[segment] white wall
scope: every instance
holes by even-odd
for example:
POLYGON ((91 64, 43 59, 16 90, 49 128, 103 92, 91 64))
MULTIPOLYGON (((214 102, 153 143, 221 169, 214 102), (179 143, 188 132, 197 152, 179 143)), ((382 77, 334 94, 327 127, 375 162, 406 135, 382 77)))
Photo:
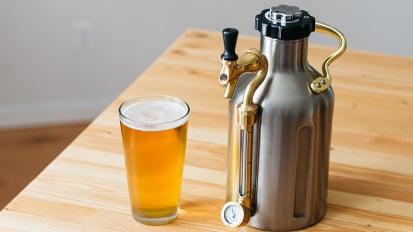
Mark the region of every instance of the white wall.
MULTIPOLYGON (((410 16, 413 2, 408 0, 380 1, 367 0, 327 1, 318 0, 260 1, 219 0, 199 1, 188 0, 166 1, 153 0, 144 2, 133 0, 0 0, 0 127, 22 126, 38 123, 51 123, 92 119, 144 70, 179 35, 188 27, 220 30, 225 27, 237 27, 242 34, 259 35, 254 29, 254 17, 263 9, 283 3, 300 6, 321 21, 331 24, 346 33, 349 43, 349 49, 357 49, 406 56, 413 56, 413 35, 410 16)), ((311 38, 310 42, 332 45, 335 41, 314 34, 311 38)))

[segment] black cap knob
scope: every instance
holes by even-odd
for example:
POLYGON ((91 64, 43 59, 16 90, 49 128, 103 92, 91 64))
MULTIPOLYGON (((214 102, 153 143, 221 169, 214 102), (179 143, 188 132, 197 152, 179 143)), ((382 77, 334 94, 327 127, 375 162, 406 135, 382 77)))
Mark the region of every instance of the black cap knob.
POLYGON ((261 35, 281 40, 292 40, 301 39, 309 36, 311 32, 315 31, 315 18, 308 14, 309 13, 294 6, 280 5, 279 6, 273 7, 269 9, 263 10, 260 14, 256 16, 255 28, 262 33, 261 35))
POLYGON ((234 28, 227 28, 222 31, 224 44, 224 52, 221 56, 221 58, 222 60, 233 61, 238 59, 238 57, 236 53, 235 54, 235 50, 238 34, 238 30, 234 28))

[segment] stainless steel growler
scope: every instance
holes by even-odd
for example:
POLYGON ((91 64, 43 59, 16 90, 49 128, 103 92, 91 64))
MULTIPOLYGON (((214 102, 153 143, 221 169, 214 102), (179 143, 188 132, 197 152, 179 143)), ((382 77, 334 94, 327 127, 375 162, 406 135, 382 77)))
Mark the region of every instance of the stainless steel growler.
POLYGON ((317 21, 305 11, 293 6, 280 5, 263 11, 255 17, 255 28, 261 33, 260 50, 250 48, 238 59, 235 48, 238 31, 232 28, 224 29, 223 33, 225 50, 221 57, 223 63, 219 79, 220 83, 226 86, 224 97, 229 99, 229 115, 230 119, 228 153, 227 202, 220 213, 223 223, 231 227, 237 227, 248 223, 252 227, 268 230, 293 230, 309 226, 321 220, 325 214, 327 206, 327 198, 329 159, 334 99, 329 70, 329 65, 346 50, 346 39, 340 31, 326 24, 317 21), (340 44, 337 51, 329 56, 324 62, 320 73, 310 66, 307 60, 308 37, 313 30, 336 36, 340 44))

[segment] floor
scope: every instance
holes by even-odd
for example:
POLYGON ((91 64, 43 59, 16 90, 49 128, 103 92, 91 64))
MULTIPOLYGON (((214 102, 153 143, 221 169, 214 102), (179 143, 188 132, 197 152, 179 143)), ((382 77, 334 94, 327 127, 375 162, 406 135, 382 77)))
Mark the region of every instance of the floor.
POLYGON ((89 124, 85 122, 83 123, 49 126, 43 126, 27 128, 11 129, 0 129, 0 210, 33 179, 89 124))

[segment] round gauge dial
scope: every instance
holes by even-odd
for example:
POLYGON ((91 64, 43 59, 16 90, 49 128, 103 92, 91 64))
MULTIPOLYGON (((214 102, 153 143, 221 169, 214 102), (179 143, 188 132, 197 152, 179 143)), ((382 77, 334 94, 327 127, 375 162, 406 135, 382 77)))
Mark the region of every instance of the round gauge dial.
POLYGON ((244 222, 245 216, 244 210, 242 206, 238 203, 234 202, 229 202, 223 206, 221 213, 221 218, 224 224, 231 227, 236 227, 240 225, 244 222))

